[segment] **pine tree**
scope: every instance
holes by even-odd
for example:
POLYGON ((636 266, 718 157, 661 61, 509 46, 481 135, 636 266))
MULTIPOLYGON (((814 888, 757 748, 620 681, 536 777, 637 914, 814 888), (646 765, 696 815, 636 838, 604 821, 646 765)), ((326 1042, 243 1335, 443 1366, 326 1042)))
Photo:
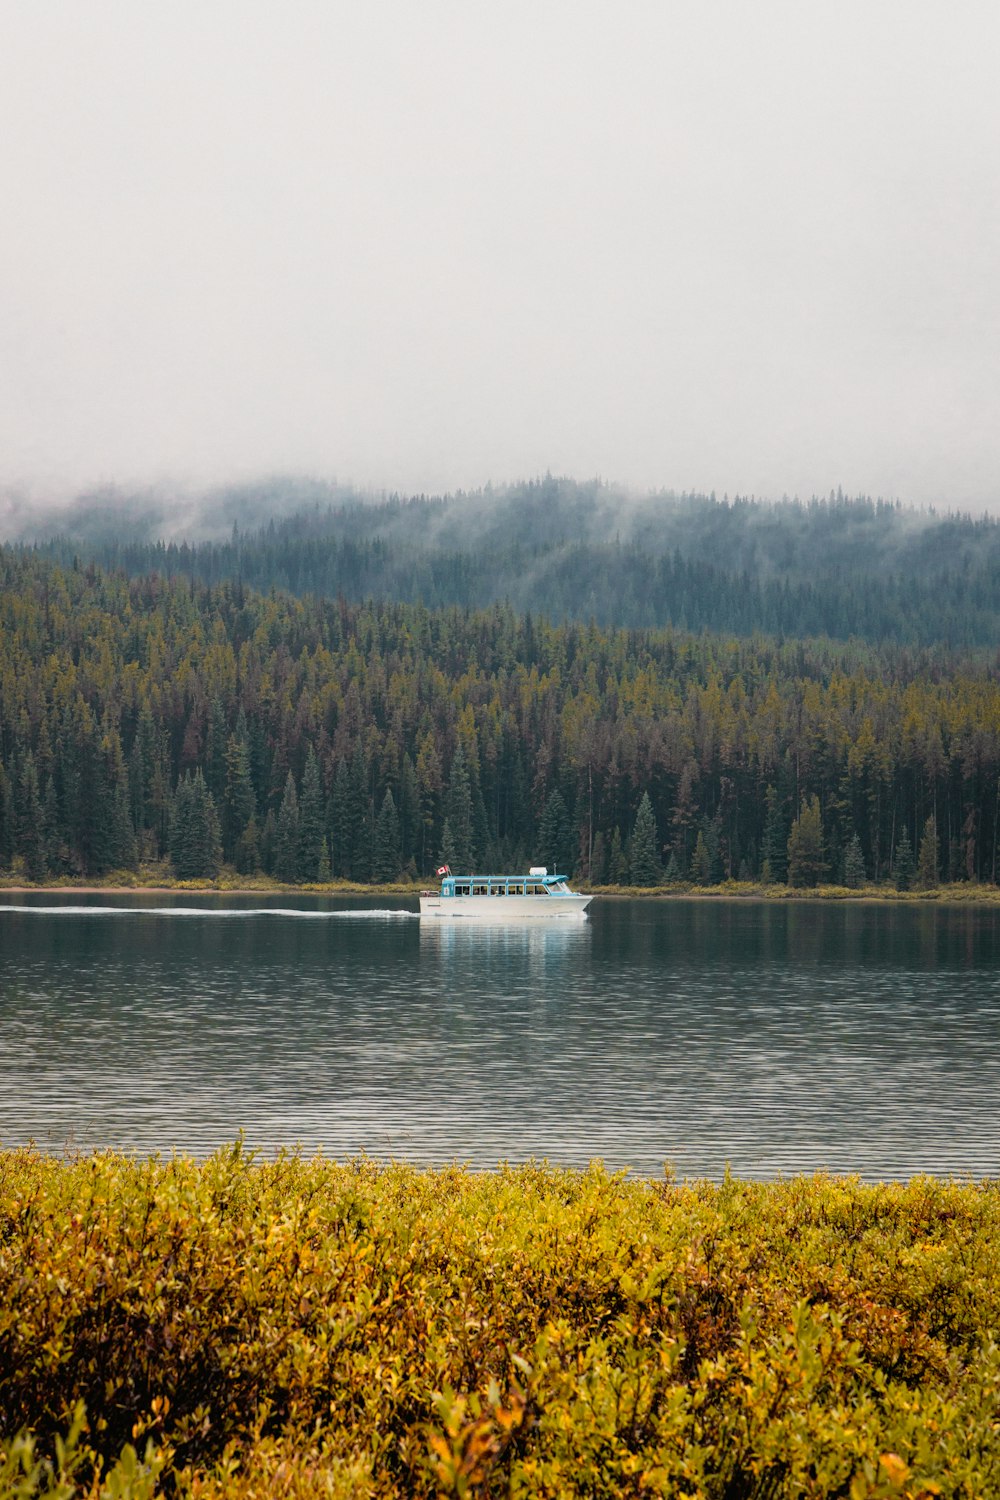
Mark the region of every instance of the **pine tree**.
POLYGON ((298 862, 301 878, 310 881, 317 881, 324 840, 324 799, 320 767, 314 751, 310 746, 303 775, 299 811, 299 841, 298 862))
POLYGON ((615 826, 612 832, 609 851, 608 866, 608 883, 617 886, 627 885, 629 876, 628 857, 624 847, 619 828, 615 826))
POLYGON ((256 811, 256 797, 251 777, 250 750, 248 740, 234 735, 229 738, 226 754, 226 769, 223 830, 225 852, 231 856, 256 811))
POLYGON ((442 829, 442 839, 439 857, 440 865, 448 868, 454 872, 458 865, 458 857, 449 819, 445 817, 442 829))
POLYGON ((345 759, 341 758, 338 764, 331 792, 328 816, 328 822, 332 868, 338 876, 349 879, 351 871, 350 857, 353 833, 351 783, 349 770, 345 759))
POLYGON ((630 879, 632 884, 639 886, 652 886, 660 882, 662 871, 659 856, 659 841, 655 817, 648 791, 644 791, 638 809, 629 846, 630 879))
POLYGON ((366 882, 371 878, 373 823, 368 760, 362 743, 359 738, 349 770, 349 797, 347 811, 350 875, 355 881, 366 882))
POLYGON ((571 874, 575 859, 573 823, 563 797, 558 788, 554 788, 548 796, 539 826, 538 842, 539 862, 546 866, 551 873, 571 874))
POLYGON ((925 822, 919 849, 917 869, 917 883, 923 890, 937 886, 939 879, 939 843, 935 818, 932 813, 925 822))
POLYGON ((26 877, 33 881, 43 881, 48 873, 42 815, 42 806, 35 763, 30 750, 21 759, 19 782, 18 852, 23 857, 26 877))
POLYGON ((293 776, 290 770, 287 774, 282 800, 277 819, 274 864, 275 873, 281 881, 294 882, 299 879, 300 872, 299 857, 299 812, 298 799, 293 776))
POLYGON ((671 884, 681 883, 683 877, 677 856, 676 851, 672 851, 669 858, 666 869, 664 878, 666 883, 671 884))
POLYGON ((865 884, 867 878, 861 841, 857 832, 853 832, 847 844, 844 857, 844 885, 851 889, 858 889, 865 884))
POLYGON ((708 885, 711 880, 711 859, 703 827, 698 833, 690 868, 690 878, 697 885, 708 885))
POLYGON ((376 822, 375 837, 375 849, 373 865, 373 877, 376 883, 390 883, 398 878, 401 865, 399 820, 391 788, 386 793, 376 822))
POLYGON ((445 816, 450 828, 455 857, 453 862, 449 861, 456 873, 471 873, 473 864, 472 796, 467 765, 462 744, 459 740, 451 764, 448 789, 445 801, 445 816))
POLYGON ((212 878, 217 874, 221 859, 221 840, 218 817, 213 799, 208 791, 200 768, 193 774, 187 771, 178 784, 174 797, 170 831, 170 855, 177 877, 181 879, 212 878))
POLYGON ((599 830, 594 838, 589 876, 590 882, 595 885, 601 885, 605 883, 607 876, 607 851, 604 833, 599 830))
POLYGON ((261 868, 260 836, 255 814, 251 814, 250 818, 236 842, 234 853, 234 862, 237 872, 243 874, 257 874, 261 868))
POLYGON ((762 880, 768 884, 781 884, 785 882, 788 870, 788 855, 787 850, 789 827, 784 805, 775 786, 769 785, 766 792, 766 814, 762 846, 763 861, 762 866, 762 880))
POLYGON ((913 882, 915 871, 915 865, 912 848, 907 830, 904 824, 896 844, 893 863, 893 872, 896 889, 900 891, 909 890, 913 882))
POLYGON ((819 884, 827 872, 824 849, 819 798, 814 795, 793 823, 787 846, 788 885, 799 888, 813 887, 819 884))
POLYGON ((322 842, 317 878, 318 882, 324 884, 330 882, 332 878, 331 864, 328 841, 325 835, 322 842))

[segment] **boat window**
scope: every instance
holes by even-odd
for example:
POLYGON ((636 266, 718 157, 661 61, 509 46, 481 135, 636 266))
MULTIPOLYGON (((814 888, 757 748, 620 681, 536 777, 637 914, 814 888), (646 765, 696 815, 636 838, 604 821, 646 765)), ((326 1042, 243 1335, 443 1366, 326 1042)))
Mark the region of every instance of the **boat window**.
POLYGON ((486 884, 477 884, 472 885, 472 895, 481 896, 488 894, 488 888, 486 884))
POLYGON ((460 883, 456 882, 455 889, 455 894, 468 896, 470 892, 470 888, 468 883, 460 883))

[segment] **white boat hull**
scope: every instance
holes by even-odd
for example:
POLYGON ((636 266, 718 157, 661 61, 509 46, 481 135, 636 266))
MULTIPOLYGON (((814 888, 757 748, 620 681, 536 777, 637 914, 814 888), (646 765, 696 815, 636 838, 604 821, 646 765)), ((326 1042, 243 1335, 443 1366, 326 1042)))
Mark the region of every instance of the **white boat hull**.
POLYGON ((495 922, 532 920, 578 920, 584 917, 586 908, 592 897, 576 894, 533 896, 506 895, 500 896, 441 896, 436 894, 420 897, 420 916, 431 920, 495 922))

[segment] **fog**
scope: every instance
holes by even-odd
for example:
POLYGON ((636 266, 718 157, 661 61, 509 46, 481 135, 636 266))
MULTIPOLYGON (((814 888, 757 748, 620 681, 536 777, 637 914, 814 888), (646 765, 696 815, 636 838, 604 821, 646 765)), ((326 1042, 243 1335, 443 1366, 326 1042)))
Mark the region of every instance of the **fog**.
POLYGON ((1000 14, 991 3, 721 3, 383 3, 130 3, 1 0, 0 173, 6 211, 0 245, 0 487, 32 505, 107 484, 197 491, 278 471, 406 492, 456 490, 545 472, 610 479, 625 487, 809 496, 835 487, 941 507, 1000 508, 1000 105, 994 79, 1000 14))

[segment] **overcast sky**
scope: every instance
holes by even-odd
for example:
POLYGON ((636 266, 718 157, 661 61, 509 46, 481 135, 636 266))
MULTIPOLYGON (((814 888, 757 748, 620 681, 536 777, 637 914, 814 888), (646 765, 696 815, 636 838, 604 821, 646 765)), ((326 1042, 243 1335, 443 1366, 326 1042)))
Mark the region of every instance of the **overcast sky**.
POLYGON ((1000 506, 1000 5, 978 1, 570 0, 316 0, 0 0, 0 483, 45 492, 109 481, 205 483, 283 470, 411 491, 468 487, 550 471, 647 487, 806 495, 836 487, 917 502, 1000 506))

